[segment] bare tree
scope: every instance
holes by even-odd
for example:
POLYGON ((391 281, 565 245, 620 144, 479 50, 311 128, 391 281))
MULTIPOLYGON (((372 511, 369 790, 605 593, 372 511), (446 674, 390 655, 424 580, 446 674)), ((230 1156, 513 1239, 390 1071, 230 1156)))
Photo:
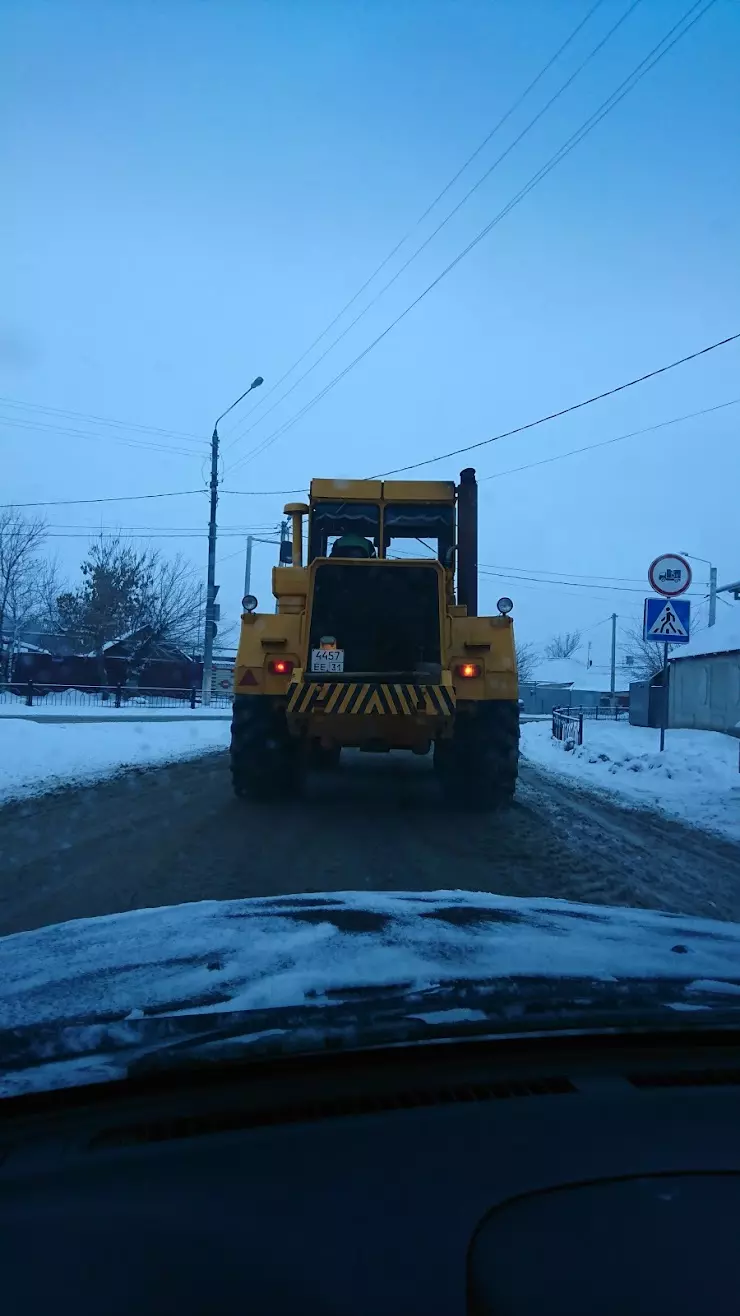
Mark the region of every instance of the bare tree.
POLYGON ((143 624, 150 628, 152 640, 178 645, 183 648, 192 647, 197 640, 202 602, 202 586, 195 568, 179 554, 169 560, 154 551, 148 558, 148 583, 143 602, 143 624))
POLYGON ((538 654, 535 646, 532 642, 516 643, 516 656, 519 684, 526 684, 532 681, 538 658, 538 654))
MULTIPOLYGON (((644 639, 642 628, 635 627, 626 631, 627 641, 624 647, 625 656, 632 659, 631 663, 624 662, 622 666, 626 672, 630 673, 633 680, 649 680, 662 670, 664 655, 664 644, 644 639)), ((678 646, 668 645, 669 653, 678 646)))
POLYGON ((59 648, 60 642, 66 639, 70 650, 76 650, 84 646, 84 637, 66 635, 58 604, 59 597, 68 592, 68 586, 64 583, 58 562, 55 558, 45 558, 38 561, 33 590, 28 613, 19 629, 19 638, 53 652, 59 648))
POLYGON ((546 658, 553 659, 569 658, 577 651, 581 644, 582 634, 577 630, 571 632, 567 632, 554 636, 546 645, 544 650, 546 658))
POLYGON ((62 579, 60 566, 56 558, 47 558, 40 562, 37 578, 36 603, 33 620, 38 629, 38 633, 55 634, 60 632, 61 626, 58 603, 59 596, 67 591, 67 585, 62 579))
POLYGON ((0 675, 7 680, 9 666, 19 627, 31 613, 35 581, 39 568, 37 554, 45 538, 45 524, 42 519, 25 517, 17 508, 0 509, 0 675))

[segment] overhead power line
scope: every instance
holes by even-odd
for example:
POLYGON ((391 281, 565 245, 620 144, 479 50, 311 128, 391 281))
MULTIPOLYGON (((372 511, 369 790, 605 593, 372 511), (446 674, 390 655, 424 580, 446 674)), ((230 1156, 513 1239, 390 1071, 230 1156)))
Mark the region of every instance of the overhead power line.
POLYGON ((84 413, 32 403, 8 397, 0 396, 0 404, 19 408, 107 426, 177 438, 202 445, 204 440, 191 433, 99 416, 91 413, 84 413))
MULTIPOLYGON (((88 523, 49 523, 48 530, 74 530, 87 531, 94 534, 102 530, 125 534, 134 531, 151 531, 174 534, 202 533, 202 526, 177 527, 167 526, 137 525, 92 525, 88 523)), ((251 533, 255 534, 270 531, 275 531, 279 528, 273 523, 256 525, 231 525, 219 527, 219 532, 251 533)))
MULTIPOLYGON (((251 411, 256 411, 292 373, 323 339, 382 271, 458 180, 464 172, 532 91, 567 48, 604 1, 596 0, 584 17, 520 95, 512 103, 502 116, 417 219, 383 259, 371 274, 307 348, 259 399, 251 411)), ((232 442, 233 444, 248 431, 241 431, 232 442)))
MULTIPOLYGON (((520 433, 577 410, 693 360, 702 355, 739 339, 739 332, 680 359, 607 391, 518 427, 452 452, 423 460, 372 478, 377 479, 445 459, 520 433)), ((206 493, 205 487, 194 490, 96 497, 92 498, 44 500, 0 504, 0 509, 21 509, 38 507, 91 505, 190 496, 206 493)), ((707 414, 740 403, 738 398, 658 423, 649 427, 581 448, 488 477, 482 477, 481 482, 552 461, 559 460, 577 453, 597 448, 689 419, 707 414)), ((222 495, 245 497, 269 497, 308 496, 304 487, 291 489, 249 490, 220 489, 222 495)))
POLYGON ((740 331, 728 336, 669 363, 581 401, 504 432, 462 447, 389 470, 369 478, 379 479, 394 475, 467 453, 505 438, 525 432, 550 421, 557 419, 631 388, 639 384, 675 369, 717 349, 740 339, 740 331))
POLYGON ((690 17, 703 1, 695 0, 693 4, 609 96, 510 200, 502 209, 404 309, 346 366, 297 412, 264 438, 259 445, 237 461, 231 469, 235 471, 248 460, 259 455, 300 420, 386 337, 488 234, 531 191, 591 132, 694 25, 717 1, 708 0, 697 15, 690 17))
MULTIPOLYGON (((479 483, 482 483, 555 462, 586 452, 601 448, 668 427, 692 419, 704 416, 740 404, 740 397, 675 417, 608 439, 557 454, 486 476, 479 477, 479 483)), ((292 489, 290 490, 242 490, 222 490, 222 493, 249 497, 305 495, 306 489, 292 489)), ((482 443, 494 442, 499 438, 507 437, 520 431, 515 430, 495 436, 491 439, 482 441, 482 443)), ((540 421, 533 422, 534 425, 540 424, 553 417, 543 417, 540 421)), ((588 401, 577 404, 577 407, 588 405, 588 401)), ((625 388, 630 387, 631 382, 620 387, 625 388)), ((683 364, 682 360, 672 364, 676 365, 683 364)), ((430 462, 442 459, 433 457, 430 462)), ((393 474, 397 472, 387 472, 384 474, 393 474)), ((554 413, 559 416, 566 413, 554 413)), ((692 360, 692 356, 684 360, 692 360)), ((632 383, 643 382, 637 380, 632 383)), ((711 348, 701 350, 713 350, 711 348)))
MULTIPOLYGON (((516 576, 509 572, 491 569, 479 566, 480 575, 503 579, 515 584, 522 582, 527 582, 547 587, 563 585, 583 589, 646 595, 647 584, 637 587, 622 586, 611 584, 601 585, 595 582, 586 582, 575 580, 544 580, 535 576, 516 576)), ((687 593, 684 597, 690 598, 705 597, 687 593)))
POLYGON ((572 456, 608 446, 695 418, 707 415, 725 408, 740 404, 740 397, 719 404, 661 422, 605 440, 583 446, 565 453, 558 454, 479 478, 479 483, 481 483, 562 460, 572 456))
MULTIPOLYGON (((52 433, 56 435, 86 440, 100 446, 101 436, 94 432, 28 419, 24 417, 19 418, 0 415, 0 423, 13 428, 19 428, 52 433)), ((206 454, 204 449, 200 454, 194 449, 188 449, 141 439, 126 438, 115 433, 103 435, 104 440, 134 449, 153 451, 195 459, 206 454)))
MULTIPOLYGON (((389 289, 485 181, 508 156, 576 79, 642 0, 633 0, 630 6, 573 72, 522 130, 383 286, 326 348, 284 393, 253 422, 240 430, 226 447, 231 447, 254 429, 300 385, 389 289)), ((282 378, 285 379, 310 352, 365 290, 451 187, 469 165, 527 96, 575 37, 602 2, 598 0, 527 88, 513 103, 509 109, 409 231, 394 248, 330 324, 282 378)))
POLYGON ((482 563, 482 567, 498 572, 519 572, 528 573, 521 578, 531 579, 534 575, 546 577, 553 576, 571 575, 580 580, 595 582, 600 580, 632 584, 642 583, 642 578, 614 576, 600 574, 571 572, 567 569, 550 571, 546 569, 537 569, 522 567, 512 567, 500 564, 482 563))
POLYGON ((136 501, 174 497, 188 496, 207 492, 203 487, 195 490, 181 491, 167 491, 159 493, 151 493, 135 495, 122 495, 75 499, 64 499, 18 502, 0 504, 0 509, 15 508, 19 509, 52 506, 69 506, 136 501))
MULTIPOLYGON (((45 537, 49 538, 77 540, 106 539, 160 539, 199 540, 207 538, 208 530, 204 529, 196 532, 135 532, 118 529, 90 529, 86 531, 58 531, 51 529, 45 531, 45 537)), ((248 531, 219 531, 219 538, 237 538, 241 540, 245 538, 248 531)))

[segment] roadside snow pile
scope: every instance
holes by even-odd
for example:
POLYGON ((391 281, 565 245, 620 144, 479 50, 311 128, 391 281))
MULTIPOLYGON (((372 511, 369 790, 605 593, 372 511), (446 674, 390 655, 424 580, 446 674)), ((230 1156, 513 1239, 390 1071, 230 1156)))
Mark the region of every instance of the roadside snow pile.
POLYGON ((152 766, 225 748, 228 744, 230 732, 228 721, 147 723, 78 723, 46 725, 21 719, 0 720, 0 802, 19 797, 38 794, 63 786, 84 784, 132 767, 152 766))
POLYGON ((583 744, 567 751, 562 743, 552 739, 550 721, 523 724, 521 734, 522 756, 551 771, 575 779, 584 786, 601 789, 647 807, 651 807, 690 823, 740 840, 740 774, 738 770, 740 740, 720 733, 690 730, 666 730, 665 753, 659 753, 659 730, 631 726, 626 722, 607 722, 584 719, 583 744))

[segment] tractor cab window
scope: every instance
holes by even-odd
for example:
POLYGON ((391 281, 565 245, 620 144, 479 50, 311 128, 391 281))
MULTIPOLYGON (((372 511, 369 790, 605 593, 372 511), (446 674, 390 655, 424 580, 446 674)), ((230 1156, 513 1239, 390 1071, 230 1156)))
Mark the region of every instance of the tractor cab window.
POLYGON ((365 504, 354 502, 326 502, 315 502, 311 507, 309 560, 330 556, 337 541, 351 536, 351 541, 368 540, 373 550, 372 556, 377 556, 380 538, 380 509, 378 504, 365 504))
POLYGON ((446 504, 436 504, 412 503, 408 504, 387 504, 384 515, 384 530, 385 550, 388 557, 402 554, 420 557, 433 556, 446 565, 451 565, 455 528, 454 506, 446 504))

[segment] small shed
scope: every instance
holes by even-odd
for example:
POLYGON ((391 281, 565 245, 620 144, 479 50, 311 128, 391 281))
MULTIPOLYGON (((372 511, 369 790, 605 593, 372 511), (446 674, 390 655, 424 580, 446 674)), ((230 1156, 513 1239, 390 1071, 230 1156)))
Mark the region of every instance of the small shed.
POLYGON ((715 625, 700 632, 687 644, 669 656, 669 726, 720 731, 740 736, 740 606, 733 604, 719 616, 715 625))

